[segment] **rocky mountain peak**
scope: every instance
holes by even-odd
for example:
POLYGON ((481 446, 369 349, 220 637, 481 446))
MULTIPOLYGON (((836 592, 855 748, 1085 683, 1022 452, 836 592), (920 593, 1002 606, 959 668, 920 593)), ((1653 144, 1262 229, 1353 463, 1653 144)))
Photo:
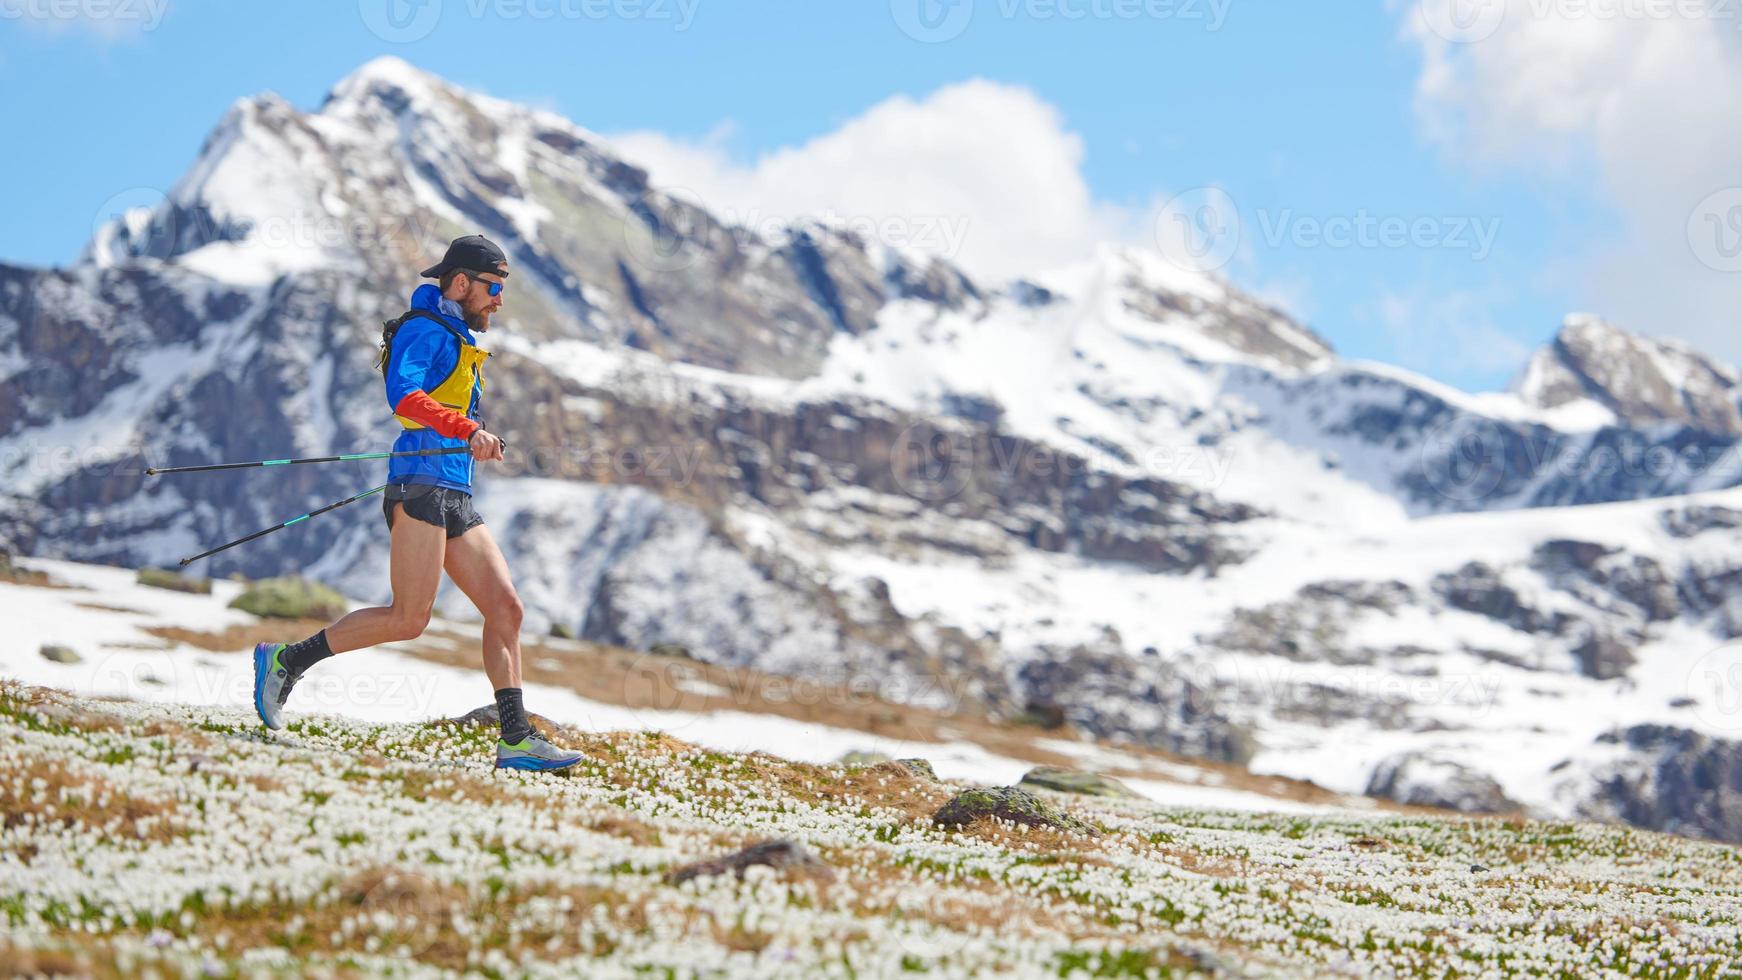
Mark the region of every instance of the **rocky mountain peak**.
POLYGON ((1322 366, 1335 357, 1330 344, 1280 310, 1238 290, 1215 276, 1177 266, 1158 251, 1129 247, 1102 246, 1095 257, 1102 280, 1125 311, 1168 328, 1185 348, 1215 361, 1231 356, 1290 372, 1322 366))
POLYGON ((1736 407, 1742 378, 1733 367, 1706 356, 1681 342, 1638 335, 1590 314, 1574 314, 1567 316, 1552 343, 1537 352, 1511 386, 1511 391, 1533 406, 1552 410, 1585 400, 1604 407, 1623 423, 1639 426, 1671 421, 1726 435, 1742 435, 1742 416, 1736 407))

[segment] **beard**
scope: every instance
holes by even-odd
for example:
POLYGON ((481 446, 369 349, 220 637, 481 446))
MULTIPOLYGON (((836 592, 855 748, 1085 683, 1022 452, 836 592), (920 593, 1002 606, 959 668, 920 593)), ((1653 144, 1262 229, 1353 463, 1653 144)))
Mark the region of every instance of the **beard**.
POLYGON ((475 332, 484 332, 489 329, 490 315, 487 311, 464 312, 463 318, 469 329, 475 332))

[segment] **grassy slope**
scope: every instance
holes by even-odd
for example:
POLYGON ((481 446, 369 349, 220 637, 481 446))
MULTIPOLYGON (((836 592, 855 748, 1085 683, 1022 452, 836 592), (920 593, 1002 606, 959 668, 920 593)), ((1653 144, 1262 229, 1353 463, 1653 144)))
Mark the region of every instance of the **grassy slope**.
POLYGON ((946 833, 926 818, 953 791, 890 766, 848 770, 706 751, 661 734, 567 736, 589 759, 571 779, 493 773, 484 763, 494 734, 444 725, 377 726, 320 717, 269 736, 238 711, 79 700, 53 692, 0 684, 0 961, 38 970, 134 975, 154 963, 166 972, 537 971, 595 976, 880 976, 910 973, 1137 976, 1204 971, 1434 975, 1511 971, 1719 976, 1742 957, 1742 851, 1617 827, 1407 816, 1292 818, 1165 809, 1146 802, 1068 799, 1067 805, 1108 832, 1094 838, 984 824, 946 833), (836 870, 833 883, 765 873, 665 885, 663 872, 774 835, 803 841, 836 870))

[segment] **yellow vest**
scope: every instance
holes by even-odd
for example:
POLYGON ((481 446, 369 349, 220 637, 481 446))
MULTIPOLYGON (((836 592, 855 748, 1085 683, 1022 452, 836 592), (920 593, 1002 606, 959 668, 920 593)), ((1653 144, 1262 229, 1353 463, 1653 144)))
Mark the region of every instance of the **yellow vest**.
MULTIPOLYGON (((443 407, 455 409, 464 414, 469 412, 475 382, 480 393, 484 387, 482 368, 485 360, 491 352, 467 343, 452 329, 448 328, 459 345, 459 355, 455 366, 448 376, 432 389, 424 389, 443 407)), ((395 414, 395 418, 407 429, 414 430, 427 428, 423 424, 395 414)))

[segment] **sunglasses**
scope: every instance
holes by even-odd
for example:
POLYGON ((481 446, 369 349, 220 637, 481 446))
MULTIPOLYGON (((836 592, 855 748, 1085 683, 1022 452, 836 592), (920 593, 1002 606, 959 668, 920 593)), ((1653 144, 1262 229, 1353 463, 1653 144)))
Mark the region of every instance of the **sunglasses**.
POLYGON ((488 295, 492 297, 499 296, 502 292, 505 284, 502 282, 493 282, 482 279, 479 274, 468 272, 468 277, 475 282, 483 284, 488 287, 488 295))

